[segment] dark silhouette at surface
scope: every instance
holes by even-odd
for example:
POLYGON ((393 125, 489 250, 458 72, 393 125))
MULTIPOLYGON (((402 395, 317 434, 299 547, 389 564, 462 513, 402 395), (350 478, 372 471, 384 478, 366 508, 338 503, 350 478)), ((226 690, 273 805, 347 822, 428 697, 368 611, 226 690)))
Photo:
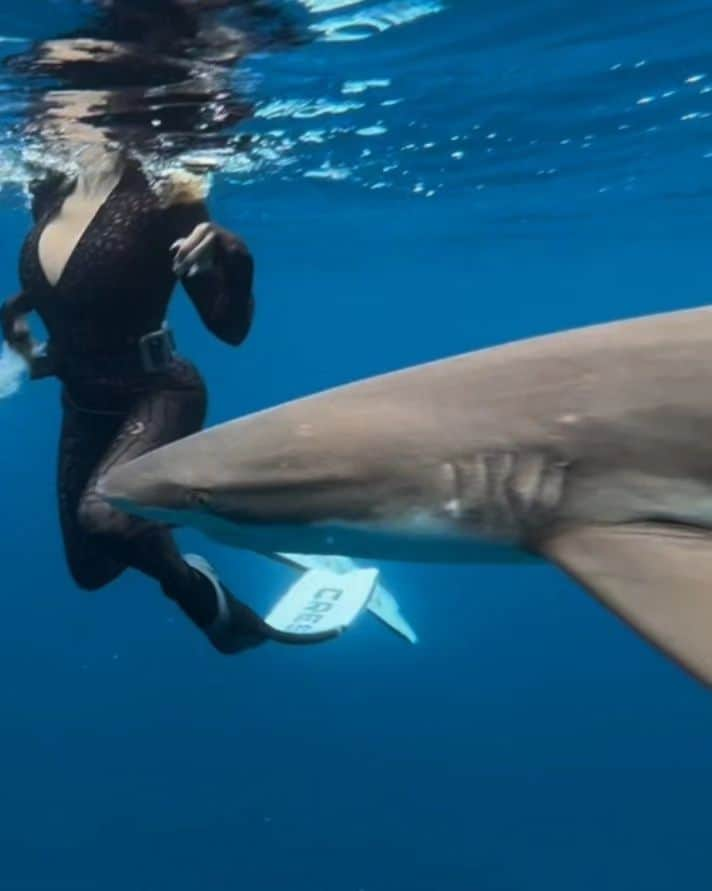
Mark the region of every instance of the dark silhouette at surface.
POLYGON ((29 51, 9 56, 5 61, 10 70, 26 81, 33 78, 40 88, 30 103, 22 129, 23 136, 63 141, 69 122, 95 126, 125 146, 164 157, 191 149, 202 149, 225 145, 235 134, 235 127, 252 114, 252 103, 237 87, 239 63, 253 51, 287 47, 306 40, 294 11, 286 12, 284 6, 253 0, 108 0, 95 3, 87 21, 70 33, 37 42, 29 51))

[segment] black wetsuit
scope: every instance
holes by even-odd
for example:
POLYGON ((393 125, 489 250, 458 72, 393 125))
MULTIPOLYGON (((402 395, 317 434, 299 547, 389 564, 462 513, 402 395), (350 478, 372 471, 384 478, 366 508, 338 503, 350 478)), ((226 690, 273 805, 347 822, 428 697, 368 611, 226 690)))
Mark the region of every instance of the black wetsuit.
MULTIPOLYGON (((168 529, 115 510, 96 494, 95 483, 108 468, 201 429, 205 417, 206 397, 204 384, 193 364, 176 357, 159 372, 148 373, 138 365, 138 340, 161 327, 175 283, 170 246, 176 239, 188 236, 197 224, 208 220, 207 208, 199 201, 162 207, 139 168, 131 164, 81 237, 55 286, 47 281, 38 258, 38 242, 43 229, 61 206, 68 189, 58 188, 39 194, 33 209, 36 224, 23 244, 20 261, 21 293, 4 305, 3 320, 6 338, 12 340, 14 319, 36 310, 48 330, 55 372, 62 382, 63 419, 58 462, 59 511, 68 564, 76 583, 86 589, 97 589, 114 579, 129 566, 154 578, 197 624, 204 626, 214 619, 216 603, 211 586, 182 560, 168 529)), ((184 286, 205 324, 220 340, 239 345, 249 331, 253 312, 253 261, 245 245, 228 231, 219 228, 215 267, 185 279, 184 286)))

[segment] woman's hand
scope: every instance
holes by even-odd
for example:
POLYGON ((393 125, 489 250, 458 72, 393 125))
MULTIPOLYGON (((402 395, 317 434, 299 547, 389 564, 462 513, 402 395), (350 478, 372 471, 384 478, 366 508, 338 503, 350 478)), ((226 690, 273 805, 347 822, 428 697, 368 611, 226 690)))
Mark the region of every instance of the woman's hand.
POLYGON ((23 304, 23 295, 21 294, 3 303, 0 309, 0 325, 3 337, 12 348, 29 360, 34 344, 29 325, 25 317, 23 304))
POLYGON ((217 245, 220 238, 220 228, 211 222, 204 222, 197 225, 186 238, 179 239, 170 246, 173 253, 173 270, 177 277, 190 276, 213 268, 215 262, 217 245))
POLYGON ((21 293, 6 301, 0 307, 0 327, 4 338, 10 347, 23 358, 28 365, 31 379, 38 379, 54 375, 55 371, 54 363, 46 344, 38 343, 33 337, 26 316, 31 309, 31 305, 25 294, 21 293))

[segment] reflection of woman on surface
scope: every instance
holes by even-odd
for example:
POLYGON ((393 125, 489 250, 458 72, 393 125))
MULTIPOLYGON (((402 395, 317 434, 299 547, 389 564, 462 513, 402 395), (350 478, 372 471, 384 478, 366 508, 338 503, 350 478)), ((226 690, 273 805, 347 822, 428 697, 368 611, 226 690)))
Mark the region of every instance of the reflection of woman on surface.
MULTIPOLYGON (((261 643, 269 630, 255 614, 230 595, 204 560, 181 556, 168 529, 119 513, 98 497, 95 483, 108 468, 199 430, 204 420, 207 400, 203 381, 194 366, 177 355, 164 320, 175 282, 180 279, 205 325, 221 340, 237 346, 249 332, 253 310, 253 261, 240 238, 211 221, 195 178, 175 175, 152 181, 137 160, 109 140, 104 132, 77 119, 76 96, 67 103, 47 119, 46 138, 79 150, 77 177, 54 172, 37 181, 32 188, 34 226, 23 244, 20 257, 21 291, 2 306, 2 326, 5 339, 29 360, 35 376, 55 375, 61 382, 63 413, 58 472, 59 510, 68 566, 77 584, 86 589, 100 589, 130 566, 155 580, 221 652, 233 652, 261 643), (48 332, 47 355, 38 355, 24 316, 37 312, 48 332)), ((88 104, 101 105, 101 94, 95 93, 88 104)))

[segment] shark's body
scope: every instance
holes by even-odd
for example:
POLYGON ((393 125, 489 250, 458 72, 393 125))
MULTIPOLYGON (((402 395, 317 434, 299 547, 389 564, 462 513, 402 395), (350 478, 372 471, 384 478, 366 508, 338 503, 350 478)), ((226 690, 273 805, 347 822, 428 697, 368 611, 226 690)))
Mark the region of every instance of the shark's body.
POLYGON ((251 550, 349 554, 356 557, 445 562, 511 561, 541 557, 561 565, 620 615, 699 677, 712 683, 712 309, 703 308, 596 326, 487 349, 358 382, 211 428, 113 470, 102 483, 106 496, 128 510, 198 528, 219 539, 251 550))

